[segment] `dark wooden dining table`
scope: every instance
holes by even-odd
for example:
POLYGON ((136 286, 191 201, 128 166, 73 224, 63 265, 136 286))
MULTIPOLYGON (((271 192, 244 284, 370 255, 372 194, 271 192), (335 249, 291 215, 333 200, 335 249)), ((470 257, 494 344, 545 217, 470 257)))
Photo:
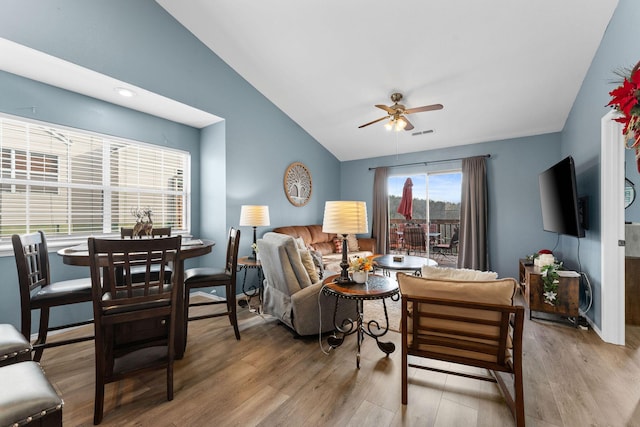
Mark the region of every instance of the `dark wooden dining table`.
MULTIPOLYGON (((207 254, 211 252, 215 242, 211 240, 199 239, 185 239, 182 243, 180 254, 181 254, 174 267, 174 273, 177 274, 176 283, 184 285, 184 260, 197 257, 207 254)), ((177 309, 176 314, 175 359, 181 359, 184 355, 187 338, 187 323, 188 319, 185 318, 183 307, 185 298, 183 285, 182 292, 178 292, 177 309)), ((87 243, 61 249, 57 251, 57 254, 62 257, 63 263, 68 265, 88 267, 90 264, 87 243)))

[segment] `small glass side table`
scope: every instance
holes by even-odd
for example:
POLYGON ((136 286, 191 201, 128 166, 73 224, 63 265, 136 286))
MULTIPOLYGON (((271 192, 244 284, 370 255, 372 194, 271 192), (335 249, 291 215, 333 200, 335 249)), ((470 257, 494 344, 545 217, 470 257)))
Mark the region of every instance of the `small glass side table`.
POLYGON ((328 338, 327 342, 333 348, 339 347, 347 336, 357 332, 357 344, 356 367, 360 369, 360 354, 361 344, 366 334, 375 339, 379 349, 387 355, 395 351, 395 345, 391 342, 384 342, 379 339, 389 331, 389 319, 385 299, 390 298, 396 302, 400 297, 397 281, 383 275, 369 274, 367 281, 363 284, 351 283, 343 285, 333 282, 340 275, 333 275, 323 281, 323 291, 325 295, 337 297, 334 313, 334 325, 340 336, 334 334, 328 338), (364 300, 377 300, 382 299, 386 323, 382 324, 377 320, 364 321, 363 310, 364 300), (356 320, 346 319, 340 324, 336 324, 336 314, 340 299, 347 299, 356 300, 357 305, 356 320))
POLYGON ((238 272, 244 271, 244 274, 242 284, 242 291, 246 298, 238 301, 238 305, 243 308, 248 307, 253 312, 261 313, 262 309, 262 293, 264 277, 260 260, 253 259, 248 256, 239 257, 237 265, 238 272), (257 269, 258 284, 250 284, 247 288, 247 273, 249 269, 257 269), (251 308, 251 299, 258 296, 258 309, 251 308))

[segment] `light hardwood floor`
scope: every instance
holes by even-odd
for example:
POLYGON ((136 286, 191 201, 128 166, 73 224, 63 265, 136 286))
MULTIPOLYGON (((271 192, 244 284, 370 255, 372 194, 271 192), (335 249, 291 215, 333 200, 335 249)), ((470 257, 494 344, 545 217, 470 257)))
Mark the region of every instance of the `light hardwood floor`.
MULTIPOLYGON (((410 370, 409 405, 403 406, 400 401, 400 335, 393 331, 387 335, 398 347, 390 357, 385 357, 370 338, 364 338, 360 371, 355 367, 355 336, 348 337, 342 347, 323 354, 317 338, 295 340, 290 332, 271 318, 265 319, 242 308, 239 313, 241 341, 236 341, 231 327, 225 317, 190 322, 186 356, 175 364, 175 398, 166 402, 164 371, 153 372, 106 386, 104 425, 135 426, 490 426, 513 426, 514 422, 496 386, 490 383, 419 370, 410 370)), ((524 358, 525 399, 527 426, 640 426, 640 327, 628 328, 626 347, 604 344, 594 332, 548 322, 525 321, 524 358)), ((93 341, 45 350, 42 364, 45 372, 64 399, 64 426, 91 426, 93 417, 94 371, 93 341)), ((65 334, 81 334, 82 329, 65 334)))

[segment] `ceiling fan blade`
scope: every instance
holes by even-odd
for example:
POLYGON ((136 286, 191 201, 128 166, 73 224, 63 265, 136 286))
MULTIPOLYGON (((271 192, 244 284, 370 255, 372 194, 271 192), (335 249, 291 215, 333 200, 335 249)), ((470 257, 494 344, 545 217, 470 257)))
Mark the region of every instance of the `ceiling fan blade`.
POLYGON ((406 109, 404 112, 406 114, 410 114, 420 112, 430 111, 443 109, 443 105, 441 104, 435 104, 426 106, 419 107, 406 109))
POLYGON ((406 117, 403 116, 399 118, 399 120, 403 120, 406 124, 406 125, 404 128, 405 131, 409 131, 414 129, 414 127, 409 121, 406 117))
POLYGON ((382 117, 373 121, 367 123, 360 126, 358 126, 358 128, 362 128, 378 122, 388 118, 389 117, 385 116, 383 117, 382 117))
POLYGON ((395 110, 388 106, 380 104, 378 104, 374 106, 378 108, 379 108, 393 115, 395 112, 395 110))

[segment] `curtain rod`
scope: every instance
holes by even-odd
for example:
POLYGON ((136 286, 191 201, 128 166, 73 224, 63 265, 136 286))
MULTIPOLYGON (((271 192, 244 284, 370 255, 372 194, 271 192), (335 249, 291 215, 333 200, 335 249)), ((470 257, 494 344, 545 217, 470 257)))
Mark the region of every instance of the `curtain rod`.
POLYGON ((489 154, 483 154, 485 155, 474 156, 462 158, 457 158, 438 160, 422 162, 409 163, 397 165, 385 166, 371 167, 367 170, 374 170, 380 167, 390 167, 388 168, 397 167, 401 167, 418 165, 422 165, 426 166, 430 164, 445 162, 455 161, 468 159, 476 157, 482 157, 489 158, 492 156, 489 154))

